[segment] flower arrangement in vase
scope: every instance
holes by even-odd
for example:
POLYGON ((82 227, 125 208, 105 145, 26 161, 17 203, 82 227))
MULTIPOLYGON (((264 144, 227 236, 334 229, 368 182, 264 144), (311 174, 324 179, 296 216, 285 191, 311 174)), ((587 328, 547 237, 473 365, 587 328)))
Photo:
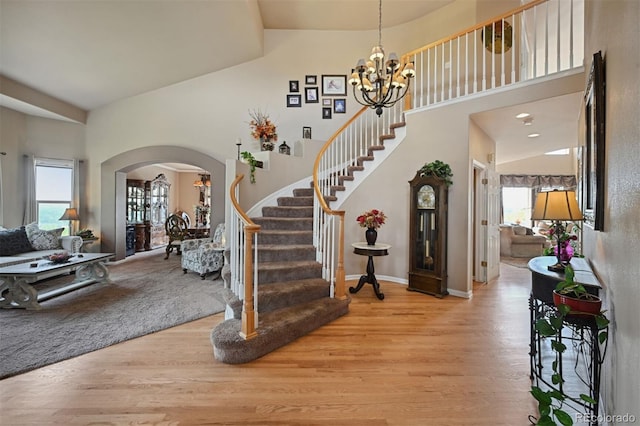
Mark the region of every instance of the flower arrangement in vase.
POLYGON ((375 209, 369 210, 371 211, 366 211, 362 214, 357 217, 356 220, 361 227, 367 228, 365 235, 368 245, 374 245, 377 238, 377 229, 382 226, 385 222, 387 217, 382 211, 375 209))
POLYGON ((251 119, 249 123, 251 130, 251 136, 261 142, 261 150, 266 151, 273 151, 274 145, 278 138, 275 124, 270 120, 269 115, 258 110, 254 110, 249 112, 251 119))

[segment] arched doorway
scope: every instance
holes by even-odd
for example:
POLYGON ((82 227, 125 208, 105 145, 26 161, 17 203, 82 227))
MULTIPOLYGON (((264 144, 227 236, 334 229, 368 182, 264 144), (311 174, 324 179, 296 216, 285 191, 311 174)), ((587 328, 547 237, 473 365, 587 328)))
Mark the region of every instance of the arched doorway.
POLYGON ((101 210, 100 223, 102 239, 102 251, 116 253, 116 260, 125 258, 126 236, 126 209, 125 205, 126 177, 127 173, 139 167, 160 163, 179 163, 192 164, 210 172, 213 184, 211 188, 211 196, 216 202, 216 207, 211 214, 211 223, 218 223, 224 221, 225 213, 225 165, 221 162, 210 156, 199 151, 187 148, 174 146, 150 146, 121 153, 107 160, 101 164, 101 210))

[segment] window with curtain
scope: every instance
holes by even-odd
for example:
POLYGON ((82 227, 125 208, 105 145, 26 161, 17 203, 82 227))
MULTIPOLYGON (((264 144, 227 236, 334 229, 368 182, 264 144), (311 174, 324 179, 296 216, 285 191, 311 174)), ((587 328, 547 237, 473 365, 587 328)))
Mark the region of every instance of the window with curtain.
POLYGON ((531 210, 536 198, 537 193, 557 189, 575 190, 576 184, 576 178, 572 175, 501 175, 500 178, 501 185, 502 223, 517 223, 529 227, 533 227, 534 225, 531 220, 531 210))
POLYGON ((37 221, 41 229, 48 229, 65 228, 63 235, 70 235, 70 222, 58 220, 64 213, 66 209, 72 206, 74 197, 74 162, 71 160, 61 160, 36 158, 35 161, 35 193, 37 217, 37 221))

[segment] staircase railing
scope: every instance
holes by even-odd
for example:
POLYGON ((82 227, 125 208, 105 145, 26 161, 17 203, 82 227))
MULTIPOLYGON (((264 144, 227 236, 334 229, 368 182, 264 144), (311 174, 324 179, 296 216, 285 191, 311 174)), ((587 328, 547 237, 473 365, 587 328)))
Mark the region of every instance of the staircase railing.
POLYGON ((242 307, 241 329, 240 336, 247 340, 257 336, 256 329, 258 325, 258 299, 257 295, 258 285, 258 277, 257 238, 261 227, 252 221, 240 206, 238 202, 239 184, 245 175, 239 174, 230 186, 230 199, 232 204, 230 230, 231 247, 230 256, 231 279, 230 290, 243 302, 242 307))
POLYGON ((345 180, 350 180, 354 170, 360 170, 363 159, 370 159, 370 151, 381 145, 385 135, 385 129, 390 129, 392 124, 403 121, 402 106, 400 102, 392 108, 386 110, 382 117, 378 117, 373 109, 364 107, 331 136, 318 155, 314 166, 313 177, 315 194, 314 201, 314 243, 317 259, 322 264, 323 278, 331 282, 331 297, 346 298, 344 291, 344 211, 331 209, 327 201, 335 198, 336 191, 343 189, 345 180))
POLYGON ((531 79, 545 76, 582 66, 583 61, 584 17, 584 0, 535 0, 525 5, 476 25, 449 37, 436 41, 402 56, 402 63, 413 62, 416 70, 415 83, 405 98, 405 110, 426 106, 531 79))
POLYGON ((344 293, 344 211, 331 209, 327 201, 335 198, 336 190, 341 189, 353 170, 360 170, 363 158, 383 142, 383 131, 404 120, 403 110, 415 109, 501 87, 525 80, 544 76, 582 66, 583 24, 584 0, 535 0, 528 4, 474 26, 468 29, 405 54, 402 58, 403 63, 413 62, 417 73, 403 104, 386 109, 379 119, 371 108, 364 107, 332 135, 317 156, 313 174, 315 194, 314 209, 314 242, 317 252, 317 260, 322 263, 324 277, 336 286, 336 297, 344 293))

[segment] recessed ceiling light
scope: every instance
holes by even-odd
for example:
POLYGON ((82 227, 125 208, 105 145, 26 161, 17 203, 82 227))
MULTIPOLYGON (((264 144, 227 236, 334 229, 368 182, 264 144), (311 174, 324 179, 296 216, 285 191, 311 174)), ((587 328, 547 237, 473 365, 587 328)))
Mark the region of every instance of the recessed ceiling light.
POLYGON ((528 135, 526 136, 530 138, 535 138, 540 136, 540 134, 538 133, 532 133, 528 135))
POLYGON ((522 119, 530 116, 530 113, 528 113, 524 112, 526 113, 521 113, 517 115, 516 116, 517 119, 522 119))

